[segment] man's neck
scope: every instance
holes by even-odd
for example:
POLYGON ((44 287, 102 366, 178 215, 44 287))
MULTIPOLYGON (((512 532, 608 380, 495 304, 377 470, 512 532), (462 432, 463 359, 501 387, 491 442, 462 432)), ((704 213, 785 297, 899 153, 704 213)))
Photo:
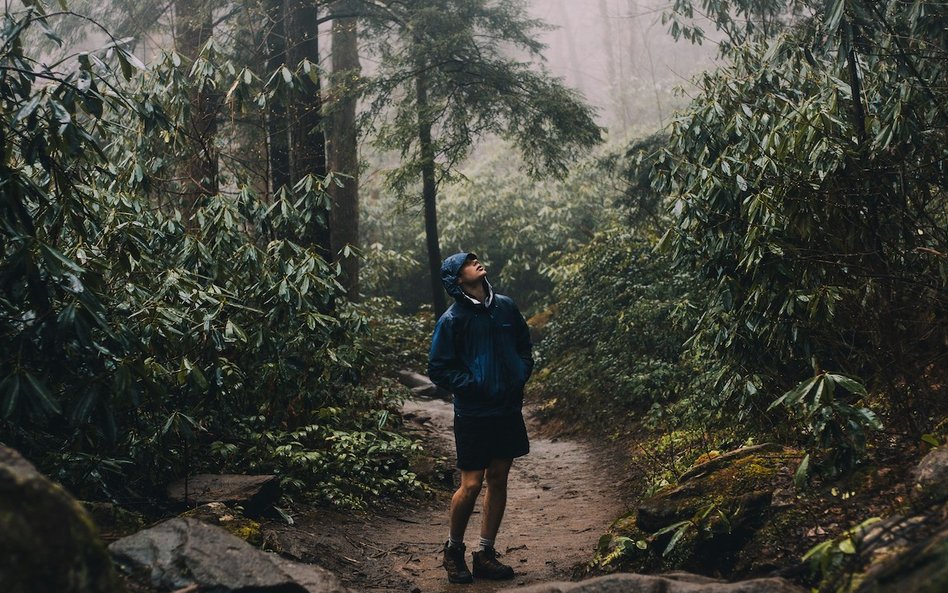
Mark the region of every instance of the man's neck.
POLYGON ((487 299, 487 292, 483 280, 479 280, 475 283, 471 284, 462 284, 461 287, 470 296, 482 303, 487 299))

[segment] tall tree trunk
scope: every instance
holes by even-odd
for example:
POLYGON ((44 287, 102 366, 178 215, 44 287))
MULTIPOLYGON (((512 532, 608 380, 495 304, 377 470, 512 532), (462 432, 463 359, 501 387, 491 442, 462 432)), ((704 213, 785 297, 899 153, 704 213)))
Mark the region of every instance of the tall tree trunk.
MULTIPOLYGON (((275 193, 282 187, 291 184, 289 146, 289 130, 286 107, 286 94, 276 94, 270 101, 267 107, 266 119, 269 174, 269 186, 271 193, 275 193)), ((284 0, 266 0, 265 8, 267 16, 266 46, 267 58, 266 72, 269 76, 287 63, 284 0)))
MULTIPOLYGON (((621 108, 621 100, 619 86, 619 79, 623 73, 617 68, 617 50, 615 46, 615 37, 611 14, 607 0, 599 0, 598 7, 602 30, 602 42, 607 56, 606 65, 607 82, 609 86, 609 94, 613 115, 617 115, 621 108)), ((626 126, 623 120, 623 136, 626 131, 626 126)))
MULTIPOLYGON (((185 130, 188 146, 187 160, 181 169, 182 185, 182 207, 188 217, 200 206, 206 197, 214 195, 218 192, 218 177, 219 171, 218 154, 214 144, 218 129, 217 118, 220 102, 220 95, 205 86, 204 90, 193 92, 190 98, 190 112, 185 130)), ((212 35, 212 3, 208 0, 174 0, 175 26, 174 37, 176 51, 185 58, 189 66, 197 59, 201 48, 212 35)))
POLYGON ((431 133, 432 125, 429 111, 427 91, 427 77, 423 63, 418 69, 415 80, 416 84, 416 102, 418 117, 418 133, 420 153, 422 161, 422 191, 426 239, 433 307, 436 321, 446 311, 447 306, 445 294, 440 277, 441 256, 438 232, 436 207, 437 191, 435 176, 434 150, 431 133))
MULTIPOLYGON (((317 0, 287 0, 286 8, 287 54, 291 70, 297 69, 303 60, 309 60, 312 70, 311 74, 300 71, 300 86, 291 105, 290 148, 290 175, 294 183, 309 175, 321 178, 326 175, 325 135, 322 124, 322 104, 320 80, 315 70, 319 62, 317 19, 317 0)), ((328 210, 321 209, 310 213, 310 221, 301 233, 301 243, 315 247, 318 253, 327 261, 331 261, 331 249, 328 210)))
POLYGON ((558 11, 558 15, 562 25, 562 36, 565 40, 569 64, 570 79, 576 89, 585 94, 586 88, 585 71, 586 67, 582 63, 579 58, 577 51, 574 32, 571 26, 571 19, 568 12, 565 8, 563 0, 558 0, 555 5, 558 11))
MULTIPOLYGON (((340 263, 342 274, 341 282, 351 302, 359 299, 359 259, 354 253, 347 256, 339 254, 347 245, 359 247, 359 170, 356 122, 355 122, 361 67, 359 60, 357 18, 341 18, 333 21, 332 38, 333 107, 329 122, 330 130, 327 141, 327 150, 329 157, 329 170, 348 175, 343 181, 343 187, 333 184, 329 189, 333 199, 330 222, 332 252, 340 263)), ((343 0, 333 5, 333 11, 341 14, 352 13, 354 3, 350 0, 343 0)))

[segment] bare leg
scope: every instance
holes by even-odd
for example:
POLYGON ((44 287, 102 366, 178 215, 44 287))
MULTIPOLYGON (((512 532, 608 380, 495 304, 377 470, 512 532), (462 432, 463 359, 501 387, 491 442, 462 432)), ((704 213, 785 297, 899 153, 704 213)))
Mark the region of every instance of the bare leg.
POLYGON ((484 509, 480 531, 480 537, 492 540, 496 539, 505 510, 507 498, 507 486, 508 476, 512 465, 513 459, 494 459, 490 464, 486 471, 487 488, 484 501, 484 509))
POLYGON ((462 541, 469 520, 474 508, 477 497, 480 491, 486 470, 461 470, 460 486, 453 496, 451 501, 449 521, 450 534, 452 538, 462 541))

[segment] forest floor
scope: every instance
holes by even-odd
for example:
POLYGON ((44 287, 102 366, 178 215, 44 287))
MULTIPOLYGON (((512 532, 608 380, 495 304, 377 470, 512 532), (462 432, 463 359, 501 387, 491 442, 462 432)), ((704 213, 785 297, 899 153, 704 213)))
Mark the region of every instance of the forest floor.
MULTIPOLYGON (((441 563, 441 550, 448 533, 447 514, 452 487, 448 484, 434 491, 432 499, 411 503, 378 514, 358 515, 319 510, 299 515, 294 526, 271 524, 263 526, 268 539, 287 555, 319 564, 336 572, 348 586, 359 591, 375 592, 392 591, 423 593, 444 591, 482 593, 507 587, 567 579, 592 558, 599 536, 606 532, 611 522, 625 511, 618 471, 608 452, 581 441, 540 435, 535 423, 530 421, 531 453, 514 461, 509 482, 507 510, 496 545, 502 561, 513 566, 517 574, 513 581, 478 581, 471 585, 448 585, 441 563)), ((422 438, 428 450, 443 457, 441 472, 449 476, 453 459, 452 405, 438 400, 408 400, 402 410, 407 423, 422 438)), ((466 536, 468 555, 476 545, 481 512, 479 508, 472 517, 466 536)))

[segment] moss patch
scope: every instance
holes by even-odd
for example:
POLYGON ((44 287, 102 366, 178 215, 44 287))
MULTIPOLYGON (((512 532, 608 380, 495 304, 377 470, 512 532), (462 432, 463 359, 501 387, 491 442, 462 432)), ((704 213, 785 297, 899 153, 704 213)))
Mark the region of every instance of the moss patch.
POLYGON ((233 535, 255 546, 260 546, 263 541, 260 524, 239 514, 222 503, 215 502, 199 506, 184 513, 179 516, 193 518, 203 522, 221 527, 233 535))

